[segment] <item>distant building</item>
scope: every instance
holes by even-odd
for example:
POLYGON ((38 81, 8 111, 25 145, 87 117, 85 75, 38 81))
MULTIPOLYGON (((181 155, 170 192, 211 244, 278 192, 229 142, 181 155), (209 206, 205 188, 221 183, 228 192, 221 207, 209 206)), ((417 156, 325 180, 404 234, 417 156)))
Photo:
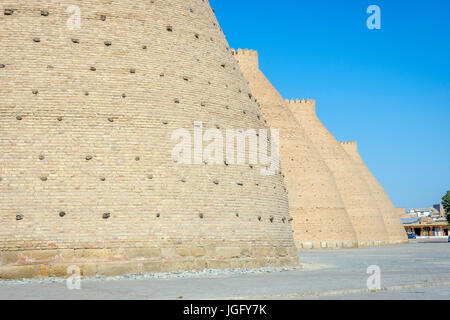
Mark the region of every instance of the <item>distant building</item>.
POLYGON ((438 210, 437 211, 434 207, 430 207, 428 208, 413 208, 409 210, 408 214, 411 215, 415 215, 418 217, 436 217, 440 216, 440 214, 438 210))
POLYGON ((405 218, 407 219, 402 219, 406 232, 410 234, 414 234, 417 236, 432 237, 445 236, 449 236, 448 228, 448 224, 446 220, 436 221, 435 219, 431 219, 431 221, 427 220, 423 218, 405 218))
POLYGON ((403 211, 404 214, 401 214, 402 208, 398 208, 401 219, 407 233, 418 236, 428 237, 449 236, 448 227, 448 223, 445 217, 445 212, 443 207, 440 203, 428 208, 412 208, 407 211, 409 212, 403 211))

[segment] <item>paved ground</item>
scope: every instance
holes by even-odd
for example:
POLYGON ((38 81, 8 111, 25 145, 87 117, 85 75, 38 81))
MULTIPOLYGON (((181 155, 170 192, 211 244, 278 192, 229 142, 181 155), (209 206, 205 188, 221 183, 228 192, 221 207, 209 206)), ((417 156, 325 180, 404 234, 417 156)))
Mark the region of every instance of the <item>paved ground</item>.
POLYGON ((23 284, 0 282, 0 299, 441 299, 450 300, 450 243, 434 241, 413 240, 410 244, 377 248, 356 249, 329 251, 314 250, 300 252, 301 260, 304 264, 304 269, 272 273, 256 274, 241 274, 200 278, 164 279, 154 279, 138 280, 130 279, 106 281, 83 279, 80 290, 67 290, 65 282, 45 283, 34 282, 23 284), (367 289, 367 268, 372 265, 378 265, 381 271, 381 289, 374 292, 367 289))

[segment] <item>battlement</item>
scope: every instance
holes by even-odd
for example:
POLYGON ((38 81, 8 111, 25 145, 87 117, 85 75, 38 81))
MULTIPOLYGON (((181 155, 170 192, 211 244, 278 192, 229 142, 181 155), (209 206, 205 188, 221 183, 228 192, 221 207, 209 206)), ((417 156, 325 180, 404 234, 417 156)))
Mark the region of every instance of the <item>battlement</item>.
POLYGON ((259 62, 258 53, 256 50, 242 49, 232 49, 232 53, 240 64, 241 66, 246 67, 254 67, 259 68, 259 62))
POLYGON ((314 99, 295 99, 297 100, 291 99, 285 99, 285 102, 291 105, 295 105, 299 104, 300 105, 315 105, 315 103, 316 103, 314 99))
POLYGON ((301 112, 308 111, 314 113, 316 112, 316 103, 314 99, 299 99, 293 100, 295 99, 285 99, 285 101, 289 108, 294 112, 301 112))
POLYGON ((232 49, 233 56, 234 55, 239 56, 243 55, 244 56, 251 56, 256 57, 258 56, 258 52, 256 50, 242 49, 236 49, 238 50, 232 49))
POLYGON ((342 146, 346 149, 349 150, 357 151, 358 149, 358 142, 356 141, 341 141, 340 144, 342 146))

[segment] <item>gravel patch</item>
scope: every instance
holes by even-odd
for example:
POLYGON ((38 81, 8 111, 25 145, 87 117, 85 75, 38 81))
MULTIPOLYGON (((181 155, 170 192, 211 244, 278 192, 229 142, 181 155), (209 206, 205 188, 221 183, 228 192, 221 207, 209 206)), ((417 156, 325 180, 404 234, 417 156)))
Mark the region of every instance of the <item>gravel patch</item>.
MULTIPOLYGON (((162 273, 142 273, 118 276, 110 277, 101 276, 89 277, 81 277, 83 281, 89 281, 93 282, 100 281, 138 280, 157 279, 206 278, 215 278, 228 277, 238 275, 258 274, 277 273, 303 269, 307 270, 319 268, 321 266, 312 267, 312 264, 306 264, 305 266, 295 267, 271 268, 260 268, 250 269, 246 268, 236 269, 207 269, 200 271, 186 271, 162 273)), ((43 278, 41 279, 32 279, 12 280, 0 281, 0 286, 5 285, 41 284, 56 283, 61 283, 66 282, 67 278, 43 278)))

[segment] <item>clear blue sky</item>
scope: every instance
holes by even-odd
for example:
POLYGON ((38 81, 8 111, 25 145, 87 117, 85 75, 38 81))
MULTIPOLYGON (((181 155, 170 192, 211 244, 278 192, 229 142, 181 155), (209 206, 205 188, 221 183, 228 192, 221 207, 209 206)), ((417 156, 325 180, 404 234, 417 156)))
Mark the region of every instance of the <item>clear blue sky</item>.
POLYGON ((361 155, 370 169, 385 188, 397 207, 427 207, 439 202, 446 190, 450 190, 450 1, 444 0, 373 0, 369 1, 355 0, 282 0, 276 1, 254 0, 210 0, 231 47, 255 49, 259 52, 261 69, 285 98, 316 98, 319 117, 338 140, 358 140, 361 155), (368 15, 365 10, 373 3, 381 8, 381 30, 369 30, 366 26, 368 15))

